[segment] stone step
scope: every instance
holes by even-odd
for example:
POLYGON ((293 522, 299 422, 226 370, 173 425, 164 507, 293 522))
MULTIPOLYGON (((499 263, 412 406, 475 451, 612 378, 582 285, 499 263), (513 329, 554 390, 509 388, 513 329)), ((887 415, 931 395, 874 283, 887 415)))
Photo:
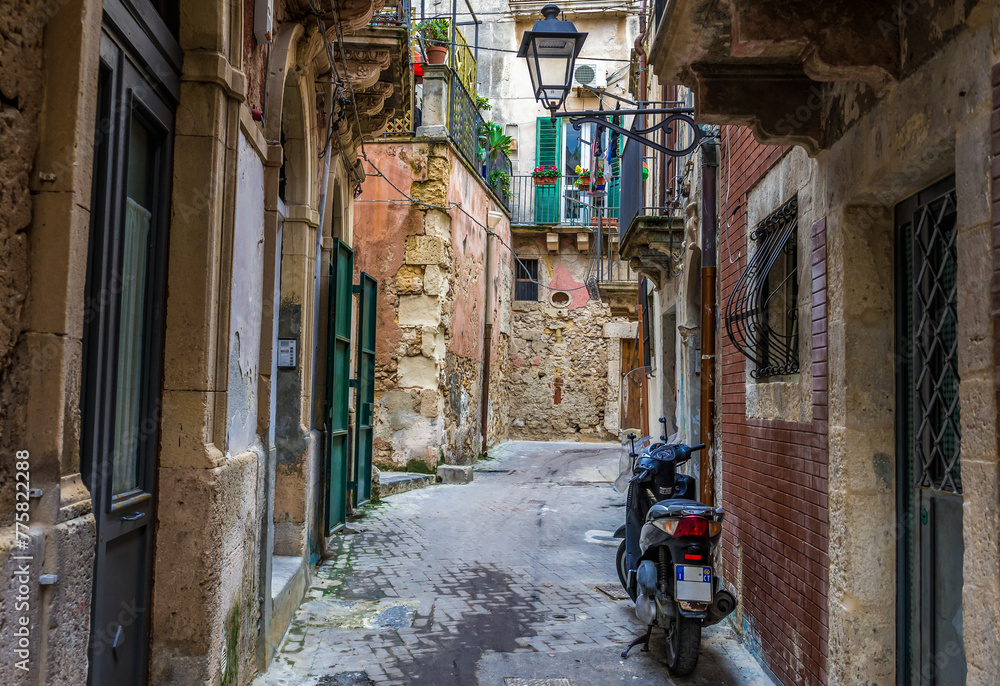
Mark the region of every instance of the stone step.
POLYGON ((402 472, 392 472, 382 471, 379 475, 379 497, 382 498, 435 484, 436 476, 429 474, 402 472))

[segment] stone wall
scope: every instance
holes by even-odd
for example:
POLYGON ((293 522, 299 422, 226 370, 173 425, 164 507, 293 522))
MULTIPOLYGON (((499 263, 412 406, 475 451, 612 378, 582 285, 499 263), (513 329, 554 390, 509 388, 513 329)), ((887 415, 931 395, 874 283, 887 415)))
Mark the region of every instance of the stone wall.
MULTIPOLYGON (((376 360, 375 465, 389 469, 432 470, 439 462, 468 463, 485 451, 481 438, 482 374, 487 301, 486 262, 488 258, 486 225, 488 213, 496 204, 479 178, 465 165, 449 142, 425 140, 368 145, 369 157, 397 187, 430 206, 390 203, 404 199, 386 183, 373 183, 355 212, 355 230, 367 238, 359 243, 355 265, 379 280, 376 360)), ((494 320, 492 339, 484 346, 495 353, 503 344, 501 289, 506 255, 494 249, 491 256, 495 281, 490 290, 494 320)), ((504 392, 492 393, 490 416, 499 419, 505 416, 504 392)), ((499 423, 494 423, 491 440, 498 440, 505 435, 499 423)), ((506 236, 507 224, 502 221, 496 231, 506 236)))
POLYGON ((619 427, 605 423, 609 399, 615 403, 620 379, 608 379, 609 359, 619 359, 619 339, 605 337, 605 325, 614 322, 628 323, 625 317, 613 317, 609 306, 595 297, 588 286, 589 273, 594 255, 578 250, 576 233, 560 235, 558 252, 548 252, 545 235, 535 232, 516 234, 514 248, 519 259, 538 259, 538 302, 514 301, 509 376, 511 437, 521 439, 554 440, 565 438, 610 439, 619 427), (566 305, 553 304, 550 299, 554 291, 566 292, 571 298, 566 305))

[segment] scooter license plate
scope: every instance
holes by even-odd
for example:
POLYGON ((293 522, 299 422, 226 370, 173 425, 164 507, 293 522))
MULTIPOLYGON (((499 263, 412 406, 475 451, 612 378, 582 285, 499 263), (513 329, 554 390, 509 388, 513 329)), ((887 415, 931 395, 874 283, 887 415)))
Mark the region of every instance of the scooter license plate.
POLYGON ((712 602, 712 571, 710 567, 676 565, 676 601, 712 602))

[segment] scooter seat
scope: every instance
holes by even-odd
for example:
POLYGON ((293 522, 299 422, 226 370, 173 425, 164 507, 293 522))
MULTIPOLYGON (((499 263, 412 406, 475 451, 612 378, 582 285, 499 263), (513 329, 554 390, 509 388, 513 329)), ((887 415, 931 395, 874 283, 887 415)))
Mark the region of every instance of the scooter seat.
POLYGON ((658 502, 651 507, 647 515, 647 521, 657 519, 670 517, 697 516, 713 519, 721 515, 721 510, 689 499, 667 499, 658 502))

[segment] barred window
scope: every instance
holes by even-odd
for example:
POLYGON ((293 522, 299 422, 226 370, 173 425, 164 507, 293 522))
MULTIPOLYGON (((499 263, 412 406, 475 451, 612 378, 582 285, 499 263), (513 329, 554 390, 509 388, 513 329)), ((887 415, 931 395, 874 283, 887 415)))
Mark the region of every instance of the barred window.
POLYGON ((538 286, 537 282, 538 274, 538 259, 525 259, 515 258, 515 265, 516 272, 515 283, 515 300, 528 301, 538 301, 538 286))
POLYGON ((757 379, 797 373, 799 369, 797 303, 798 294, 797 253, 797 198, 792 199, 761 222, 750 232, 749 240, 756 244, 756 249, 748 261, 747 266, 729 297, 725 312, 726 330, 731 341, 752 363, 751 377, 757 379))

